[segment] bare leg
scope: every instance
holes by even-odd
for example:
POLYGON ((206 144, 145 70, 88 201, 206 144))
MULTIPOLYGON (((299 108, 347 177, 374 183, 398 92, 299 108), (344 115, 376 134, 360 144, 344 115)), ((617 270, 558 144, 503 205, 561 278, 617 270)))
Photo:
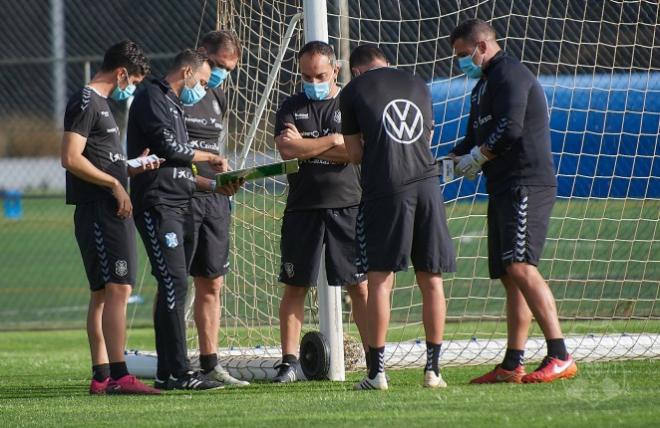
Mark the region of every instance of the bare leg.
POLYGON ((532 314, 522 293, 509 275, 505 275, 500 278, 506 290, 506 304, 507 326, 507 345, 509 349, 524 350, 525 348, 530 326, 532 321, 532 314))
POLYGON ((124 353, 126 340, 126 310, 131 291, 130 285, 125 284, 107 283, 105 289, 105 302, 102 319, 102 325, 108 356, 110 362, 121 362, 125 361, 124 353))
POLYGON ((416 277, 422 293, 423 301, 423 321, 426 337, 426 341, 434 344, 438 344, 442 343, 443 339, 446 311, 446 305, 441 274, 425 272, 416 272, 416 277))
POLYGON ((194 318, 198 334, 200 354, 203 355, 216 354, 218 347, 218 336, 220 323, 221 309, 221 299, 220 292, 223 285, 223 276, 215 278, 195 277, 194 280, 195 287, 194 318))
POLYGON ((535 266, 524 263, 512 263, 507 268, 507 276, 517 285, 524 297, 536 320, 540 326, 546 339, 551 339, 562 338, 563 336, 559 322, 555 301, 551 291, 549 287, 535 266))
POLYGON ((299 348, 300 335, 304 318, 304 304, 308 289, 308 287, 302 287, 286 285, 284 291, 280 305, 279 311, 280 323, 280 331, 282 350, 282 355, 290 354, 298 356, 299 348))
POLYGON ((103 332, 102 322, 105 298, 105 290, 102 289, 91 293, 87 317, 87 334, 91 353, 92 365, 108 364, 109 360, 104 337, 103 332))
POLYGON ((394 276, 393 272, 374 272, 368 272, 368 284, 367 315, 368 319, 367 334, 368 345, 373 348, 379 348, 385 346, 387 331, 390 318, 390 296, 392 289, 394 280, 394 276))
POLYGON ((351 285, 346 288, 351 301, 351 307, 354 320, 358 329, 365 352, 368 351, 367 334, 367 309, 368 289, 367 282, 365 281, 358 284, 351 285))

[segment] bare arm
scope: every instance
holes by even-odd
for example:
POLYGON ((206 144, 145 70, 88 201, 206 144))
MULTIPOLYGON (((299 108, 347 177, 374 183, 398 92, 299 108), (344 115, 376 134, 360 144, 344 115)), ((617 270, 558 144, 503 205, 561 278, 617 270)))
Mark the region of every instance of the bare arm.
POLYGON ((290 123, 286 123, 285 128, 280 134, 275 137, 275 142, 280 154, 284 160, 295 159, 293 158, 306 159, 316 157, 334 147, 342 144, 341 135, 333 134, 318 138, 303 138, 294 125, 290 123))
POLYGON ((362 135, 360 132, 359 134, 347 135, 343 136, 346 149, 348 157, 351 163, 355 164, 359 164, 362 162, 363 150, 362 135))

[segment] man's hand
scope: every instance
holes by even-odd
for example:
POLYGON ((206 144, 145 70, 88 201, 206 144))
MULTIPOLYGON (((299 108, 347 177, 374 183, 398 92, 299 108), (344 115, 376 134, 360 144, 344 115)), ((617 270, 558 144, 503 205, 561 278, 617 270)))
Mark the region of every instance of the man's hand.
POLYGON ((278 137, 284 142, 287 142, 293 140, 298 140, 303 138, 299 132, 294 124, 290 123, 284 123, 285 128, 282 131, 278 137))
POLYGON ((454 158, 458 161, 455 170, 458 176, 462 175, 471 180, 474 180, 480 171, 483 164, 489 160, 482 152, 479 146, 474 146, 468 155, 454 158))
POLYGON ((231 168, 226 158, 224 158, 220 156, 215 155, 212 159, 208 161, 214 171, 219 173, 231 171, 231 168))
POLYGON ((139 158, 143 158, 142 161, 142 166, 136 168, 128 166, 127 165, 127 169, 129 177, 134 177, 134 176, 147 171, 158 169, 163 162, 165 162, 165 159, 161 158, 155 161, 150 161, 147 157, 149 154, 149 150, 147 147, 142 153, 139 158))
POLYGON ((238 192, 245 181, 242 177, 239 179, 235 180, 224 185, 216 188, 214 192, 222 194, 226 196, 232 196, 238 192))
POLYGON ((118 209, 117 216, 123 219, 129 218, 132 214, 132 204, 129 196, 123 186, 118 180, 112 187, 112 194, 115 198, 117 202, 118 209))

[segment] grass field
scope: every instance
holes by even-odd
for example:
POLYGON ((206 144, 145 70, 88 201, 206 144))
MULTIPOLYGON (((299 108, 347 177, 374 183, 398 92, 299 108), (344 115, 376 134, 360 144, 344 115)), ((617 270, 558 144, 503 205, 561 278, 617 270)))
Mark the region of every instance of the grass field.
MULTIPOLYGON (((657 374, 660 370, 660 360, 581 364, 579 377, 573 380, 546 385, 510 385, 474 386, 466 385, 469 379, 488 368, 481 366, 443 369, 443 375, 450 385, 446 390, 436 391, 421 388, 421 370, 389 370, 390 390, 385 392, 357 392, 351 390, 352 383, 360 379, 362 373, 349 373, 347 382, 301 382, 293 385, 277 386, 259 383, 245 389, 200 393, 175 392, 163 397, 91 397, 87 395, 89 359, 84 331, 20 332, 0 332, 0 421, 6 427, 31 426, 265 426, 270 427, 311 426, 479 426, 500 427, 516 426, 581 427, 656 427, 660 425, 660 391, 657 387, 657 374)), ((148 347, 153 341, 150 329, 134 330, 132 339, 137 346, 148 347)))

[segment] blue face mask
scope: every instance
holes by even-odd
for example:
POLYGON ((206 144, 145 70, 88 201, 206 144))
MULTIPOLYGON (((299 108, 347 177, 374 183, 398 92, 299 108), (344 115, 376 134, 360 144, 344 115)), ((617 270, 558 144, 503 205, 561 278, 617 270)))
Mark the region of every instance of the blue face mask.
MULTIPOLYGON (((128 85, 123 90, 119 88, 119 83, 115 88, 111 95, 111 98, 117 101, 121 102, 126 100, 134 94, 136 86, 127 81, 128 85)), ((128 77, 125 78, 128 79, 128 77)))
POLYGON ((303 89, 307 97, 311 100, 321 100, 325 99, 329 96, 330 92, 330 82, 314 83, 303 81, 303 89))
POLYGON ((191 88, 190 88, 184 84, 179 97, 182 103, 186 105, 191 105, 195 104, 201 100, 206 94, 206 89, 198 82, 191 88))
POLYGON ((476 46, 472 55, 458 58, 458 65, 460 70, 466 75, 471 78, 475 78, 476 79, 482 77, 482 69, 480 65, 476 65, 473 60, 474 53, 476 53, 477 49, 476 46))
POLYGON ((216 88, 221 85, 229 74, 228 70, 220 67, 213 67, 210 78, 208 84, 208 88, 216 88))

